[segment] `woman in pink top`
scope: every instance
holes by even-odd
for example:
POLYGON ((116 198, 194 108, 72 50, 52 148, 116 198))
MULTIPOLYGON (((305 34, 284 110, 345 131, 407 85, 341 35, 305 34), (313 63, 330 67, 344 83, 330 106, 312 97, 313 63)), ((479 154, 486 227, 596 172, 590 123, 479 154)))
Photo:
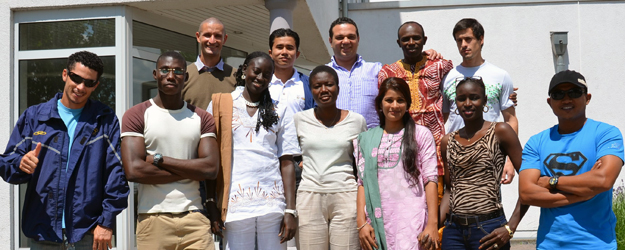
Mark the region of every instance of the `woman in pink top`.
POLYGON ((410 90, 406 82, 400 78, 388 78, 382 82, 378 95, 375 100, 381 125, 361 134, 355 144, 358 149, 356 157, 359 173, 358 204, 357 217, 360 241, 363 249, 414 249, 437 249, 438 236, 437 231, 438 218, 437 193, 437 163, 436 146, 432 133, 424 126, 416 125, 407 112, 411 102, 410 90))

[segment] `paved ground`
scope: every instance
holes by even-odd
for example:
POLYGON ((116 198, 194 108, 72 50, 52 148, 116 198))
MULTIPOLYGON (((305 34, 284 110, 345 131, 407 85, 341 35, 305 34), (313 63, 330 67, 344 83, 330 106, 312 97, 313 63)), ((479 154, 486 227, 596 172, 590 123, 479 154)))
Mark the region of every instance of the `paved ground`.
MULTIPOLYGON (((511 247, 511 250, 536 250, 535 241, 529 240, 513 240, 511 247)), ((297 250, 293 241, 289 241, 287 250, 297 250)))
POLYGON ((535 250, 536 248, 535 241, 519 240, 518 241, 514 240, 512 241, 511 250, 535 250))

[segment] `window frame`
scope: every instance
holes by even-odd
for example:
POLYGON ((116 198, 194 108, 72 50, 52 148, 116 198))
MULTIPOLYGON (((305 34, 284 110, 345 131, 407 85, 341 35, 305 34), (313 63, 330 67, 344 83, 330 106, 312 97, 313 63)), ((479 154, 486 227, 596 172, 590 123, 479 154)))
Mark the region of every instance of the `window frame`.
MULTIPOLYGON (((74 8, 51 10, 15 11, 13 18, 13 67, 11 107, 12 112, 11 119, 11 124, 15 124, 21 114, 19 112, 20 95, 19 90, 19 61, 24 60, 66 58, 73 53, 84 50, 88 50, 100 56, 115 56, 115 108, 117 116, 121 118, 127 107, 128 97, 128 90, 125 84, 129 78, 128 63, 129 52, 127 53, 129 45, 128 38, 129 29, 127 24, 128 20, 128 8, 124 6, 110 6, 108 7, 82 8, 74 8), (115 45, 103 47, 83 47, 59 49, 31 50, 19 51, 19 32, 21 23, 34 23, 89 20, 95 19, 114 19, 115 27, 115 45)), ((11 212, 11 240, 13 249, 30 249, 20 246, 20 225, 21 221, 19 207, 19 186, 11 184, 11 199, 12 203, 11 212)), ((127 208, 116 217, 116 249, 129 249, 129 230, 135 224, 127 225, 134 222, 128 221, 127 208)))

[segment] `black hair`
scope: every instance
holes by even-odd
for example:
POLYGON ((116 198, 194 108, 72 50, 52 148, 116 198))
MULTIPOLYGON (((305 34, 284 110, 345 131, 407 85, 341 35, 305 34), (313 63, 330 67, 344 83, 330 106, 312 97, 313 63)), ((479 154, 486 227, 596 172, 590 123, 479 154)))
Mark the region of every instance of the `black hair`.
POLYGON ((474 37, 479 40, 483 39, 484 35, 485 32, 483 27, 476 19, 470 18, 464 18, 457 22, 455 26, 454 27, 452 35, 454 37, 454 41, 456 39, 455 35, 459 32, 465 30, 471 27, 474 37))
POLYGON ((421 28, 422 32, 421 36, 425 37, 425 32, 423 26, 419 23, 415 21, 408 21, 400 25, 397 31, 398 37, 398 39, 400 39, 399 32, 401 29, 403 27, 408 24, 413 24, 417 25, 421 28))
POLYGON ((478 85, 481 89, 482 90, 481 92, 483 96, 484 104, 485 105, 486 105, 488 98, 486 94, 485 85, 482 79, 481 78, 473 77, 467 77, 462 80, 459 81, 456 86, 456 91, 462 85, 466 83, 472 83, 478 85))
POLYGON ((167 51, 165 52, 159 56, 156 62, 158 68, 158 63, 164 58, 170 57, 179 61, 183 63, 184 64, 184 68, 186 71, 187 65, 186 59, 178 52, 174 51, 167 51))
POLYGON ((311 79, 318 74, 324 72, 329 74, 333 77, 335 82, 337 85, 337 87, 339 83, 339 79, 337 74, 335 70, 332 68, 326 65, 320 65, 316 67, 315 67, 310 74, 309 79, 309 89, 311 86, 311 79))
MULTIPOLYGON (((409 177, 408 179, 411 186, 416 185, 419 181, 420 170, 415 165, 417 162, 418 146, 415 140, 416 126, 414 121, 408 111, 401 117, 404 124, 404 132, 402 140, 402 161, 405 173, 409 177)), ((391 89, 398 92, 403 95, 404 99, 406 100, 407 110, 410 108, 412 101, 410 92, 410 88, 406 82, 401 78, 392 77, 384 80, 379 89, 379 93, 375 99, 375 105, 378 112, 381 127, 385 127, 385 117, 382 108, 382 102, 387 91, 391 89)))
MULTIPOLYGON (((271 126, 278 123, 279 118, 275 110, 272 99, 269 92, 268 88, 266 88, 261 95, 262 95, 258 109, 259 109, 259 113, 255 130, 257 132, 259 131, 261 124, 267 132, 271 127, 271 126)), ((250 61, 256 58, 261 57, 265 59, 270 61, 273 68, 274 63, 271 57, 266 53, 260 51, 256 51, 249 54, 242 65, 241 64, 235 74, 236 82, 236 86, 245 86, 245 81, 246 80, 242 79, 243 73, 243 68, 248 66, 250 61)))
POLYGON ((299 35, 294 31, 290 29, 281 28, 275 30, 270 34, 269 41, 270 49, 274 48, 273 47, 274 41, 276 38, 283 37, 292 37, 295 41, 296 45, 296 49, 297 51, 299 50, 300 40, 299 35))
POLYGON ((91 52, 87 51, 81 51, 73 54, 69 56, 67 66, 67 70, 73 70, 76 63, 80 63, 85 66, 97 72, 97 77, 96 81, 98 81, 103 73, 103 63, 101 59, 95 54, 91 52))
POLYGON ((356 33, 359 38, 359 33, 358 28, 355 22, 351 19, 347 17, 340 17, 333 21, 332 23, 329 30, 329 37, 331 38, 333 37, 333 33, 332 29, 337 25, 345 24, 349 24, 353 25, 356 29, 356 33))

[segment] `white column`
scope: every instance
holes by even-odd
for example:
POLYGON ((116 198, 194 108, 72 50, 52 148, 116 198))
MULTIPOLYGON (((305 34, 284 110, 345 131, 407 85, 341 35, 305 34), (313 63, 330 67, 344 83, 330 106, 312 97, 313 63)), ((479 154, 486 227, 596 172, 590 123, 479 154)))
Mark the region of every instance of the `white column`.
POLYGON ((296 5, 297 0, 265 0, 265 6, 270 12, 270 22, 271 24, 270 29, 270 33, 277 29, 282 28, 288 28, 292 29, 293 25, 293 11, 296 5))

